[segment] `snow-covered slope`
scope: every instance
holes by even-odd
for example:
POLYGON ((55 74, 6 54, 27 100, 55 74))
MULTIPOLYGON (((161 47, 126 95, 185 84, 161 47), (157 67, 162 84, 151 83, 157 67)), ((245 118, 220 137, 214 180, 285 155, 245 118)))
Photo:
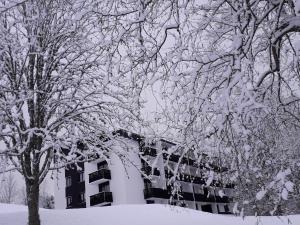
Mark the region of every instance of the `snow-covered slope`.
MULTIPOLYGON (((300 224, 300 215, 285 217, 263 217, 259 218, 252 217, 248 217, 244 220, 240 217, 216 215, 177 207, 162 205, 119 205, 121 206, 101 207, 97 207, 85 209, 61 210, 42 210, 41 215, 42 225, 170 225, 241 225, 256 225, 259 219, 261 225, 287 225, 289 219, 291 224, 298 225, 300 224)), ((21 206, 0 204, 0 225, 25 225, 27 220, 26 208, 21 206)))
MULTIPOLYGON (((23 205, 9 204, 4 204, 0 203, 0 214, 8 213, 23 212, 25 211, 26 213, 27 207, 23 205)), ((1 215, 0 217, 1 219, 1 215)))

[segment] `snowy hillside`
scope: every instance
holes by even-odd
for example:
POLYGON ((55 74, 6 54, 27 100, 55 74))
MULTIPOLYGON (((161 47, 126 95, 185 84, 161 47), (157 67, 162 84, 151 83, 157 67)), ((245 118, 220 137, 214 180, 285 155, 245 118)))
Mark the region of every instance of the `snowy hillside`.
MULTIPOLYGON (((42 225, 169 225, 223 225, 256 225, 259 219, 261 225, 285 225, 289 224, 300 225, 300 215, 287 217, 261 217, 263 218, 247 217, 244 221, 242 218, 231 216, 225 216, 206 213, 188 209, 163 205, 119 205, 121 206, 102 207, 98 207, 86 209, 60 210, 41 210, 42 225)), ((25 225, 27 216, 25 207, 16 205, 10 205, 0 204, 0 225, 25 225)))

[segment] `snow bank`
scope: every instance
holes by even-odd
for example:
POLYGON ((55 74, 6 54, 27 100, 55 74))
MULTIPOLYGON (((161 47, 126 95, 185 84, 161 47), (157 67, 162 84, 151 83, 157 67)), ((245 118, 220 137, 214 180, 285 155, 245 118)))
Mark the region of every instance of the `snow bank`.
MULTIPOLYGON (((27 206, 22 205, 8 204, 4 204, 0 203, 0 214, 7 213, 22 212, 26 212, 27 208, 27 206)), ((2 225, 1 222, 1 220, 0 221, 0 225, 2 225)), ((0 217, 1 218, 1 215, 0 217)))
MULTIPOLYGON (((0 203, 0 215, 3 214, 9 213, 13 213, 22 212, 27 213, 27 206, 23 205, 11 204, 6 204, 0 203)), ((48 210, 48 209, 41 208, 40 210, 43 211, 48 210)), ((1 215, 0 218, 0 225, 2 225, 1 220, 1 215)))
MULTIPOLYGON (((97 207, 85 209, 53 210, 45 210, 41 211, 41 215, 42 225, 170 225, 236 225, 256 225, 260 220, 259 224, 268 225, 286 225, 290 223, 296 225, 300 224, 300 215, 287 217, 263 217, 259 218, 251 217, 247 217, 244 220, 239 217, 211 214, 203 212, 187 209, 171 206, 154 204, 156 205, 125 205, 106 207, 97 207)), ((25 211, 16 206, 11 207, 7 207, 11 209, 16 208, 15 213, 5 213, 0 213, 0 225, 22 225, 26 224, 27 215, 25 211)), ((4 207, 2 205, 0 211, 4 207)))

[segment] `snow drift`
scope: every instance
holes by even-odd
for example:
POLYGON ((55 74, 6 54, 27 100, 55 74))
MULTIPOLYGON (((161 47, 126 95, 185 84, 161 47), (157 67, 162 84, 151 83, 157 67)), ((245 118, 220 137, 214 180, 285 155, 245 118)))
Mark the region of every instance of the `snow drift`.
MULTIPOLYGON (((237 225, 254 225, 258 224, 267 225, 285 225, 289 224, 300 225, 300 215, 285 217, 259 217, 261 218, 249 217, 243 218, 227 215, 217 215, 194 210, 171 206, 154 204, 155 205, 124 205, 105 207, 98 207, 83 209, 53 210, 40 210, 42 225, 169 225, 237 225)), ((27 210, 24 206, 0 204, 0 225, 24 225, 27 221, 27 210)))

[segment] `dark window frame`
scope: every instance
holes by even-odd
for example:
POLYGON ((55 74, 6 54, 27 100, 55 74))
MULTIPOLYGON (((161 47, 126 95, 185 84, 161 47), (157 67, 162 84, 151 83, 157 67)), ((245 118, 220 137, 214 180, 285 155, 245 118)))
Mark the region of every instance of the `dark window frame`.
POLYGON ((72 186, 72 177, 71 176, 67 176, 66 179, 66 187, 68 187, 72 186))
POLYGON ((97 169, 98 171, 102 169, 109 169, 107 161, 103 161, 98 163, 97 164, 97 169))
POLYGON ((80 183, 85 181, 85 179, 84 172, 80 172, 79 175, 79 181, 80 183))
POLYGON ((82 203, 86 202, 85 197, 85 192, 81 192, 79 196, 79 199, 81 203, 82 203))
POLYGON ((104 192, 110 192, 110 185, 109 181, 105 181, 107 182, 101 183, 98 185, 99 193, 104 192))
POLYGON ((67 196, 66 199, 67 206, 73 205, 72 204, 72 196, 67 196))

